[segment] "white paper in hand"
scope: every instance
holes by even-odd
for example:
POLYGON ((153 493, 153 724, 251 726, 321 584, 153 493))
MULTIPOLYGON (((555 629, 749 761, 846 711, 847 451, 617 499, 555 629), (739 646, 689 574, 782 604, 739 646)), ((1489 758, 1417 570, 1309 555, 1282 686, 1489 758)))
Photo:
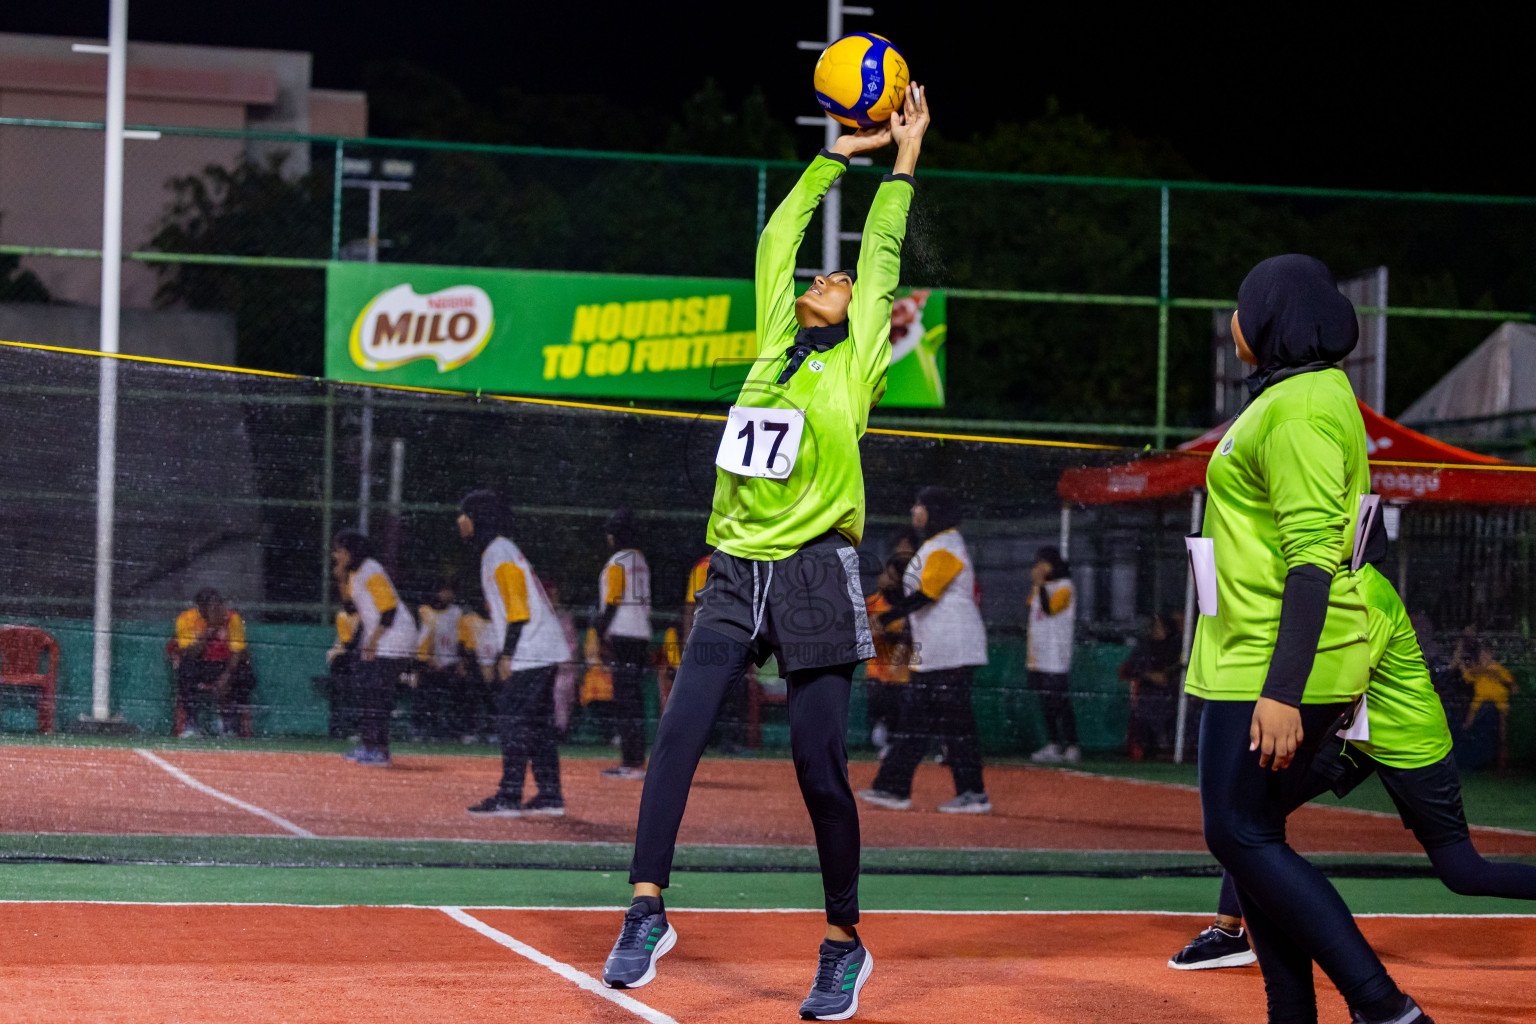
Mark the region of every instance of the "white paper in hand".
POLYGON ((1214 554, 1214 543, 1212 538, 1186 536, 1185 541, 1191 568, 1195 581, 1199 613, 1204 616, 1216 616, 1218 608, 1216 568, 1214 554))
POLYGON ((782 409, 733 406, 730 410, 717 452, 716 465, 736 475, 783 480, 789 477, 797 460, 805 422, 805 412, 798 409, 782 409))
POLYGON ((1340 737, 1346 740, 1368 742, 1370 737, 1367 697, 1363 693, 1353 722, 1349 728, 1340 732, 1340 737))
POLYGON ((1350 564, 1351 571, 1358 572, 1364 563, 1364 557, 1370 532, 1379 514, 1381 498, 1378 494, 1366 494, 1361 496, 1357 520, 1352 556, 1350 564))

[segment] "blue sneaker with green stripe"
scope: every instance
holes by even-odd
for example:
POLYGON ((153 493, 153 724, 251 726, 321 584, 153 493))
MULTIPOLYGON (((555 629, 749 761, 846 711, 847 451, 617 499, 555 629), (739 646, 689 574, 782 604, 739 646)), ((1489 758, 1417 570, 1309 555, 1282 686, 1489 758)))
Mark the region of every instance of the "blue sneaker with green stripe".
POLYGON ((819 964, 810 994, 800 1007, 800 1015, 802 1020, 844 1020, 852 1017, 857 1010, 859 993, 870 975, 872 967, 872 959, 855 934, 855 939, 848 943, 823 940, 819 952, 819 964))
POLYGON ((661 898, 639 896, 625 912, 624 924, 604 966, 602 981, 608 987, 618 989, 638 988, 650 982, 655 976, 656 961, 674 946, 677 934, 667 921, 661 898))

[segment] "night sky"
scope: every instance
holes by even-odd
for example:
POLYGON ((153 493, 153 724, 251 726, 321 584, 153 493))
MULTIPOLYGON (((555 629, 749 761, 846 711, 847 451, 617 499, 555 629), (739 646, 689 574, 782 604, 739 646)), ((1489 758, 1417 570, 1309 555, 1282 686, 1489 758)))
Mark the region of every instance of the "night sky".
MULTIPOLYGON (((956 138, 1041 114, 1049 98, 1105 127, 1170 141, 1201 176, 1215 180, 1449 191, 1532 192, 1528 159, 1517 155, 1529 142, 1533 93, 1525 16, 1481 14, 1474 6, 1392 7, 1320 17, 1297 5, 1229 5, 1204 13, 1144 5, 1126 17, 1098 4, 1009 5, 1014 14, 990 14, 1004 5, 873 1, 875 17, 849 17, 848 30, 869 29, 891 37, 908 55, 915 77, 929 85, 937 130, 956 138)), ((225 4, 196 0, 132 0, 129 37, 152 41, 310 50, 315 54, 315 83, 323 87, 362 89, 370 61, 407 58, 455 82, 474 99, 510 84, 532 93, 596 93, 669 114, 710 75, 734 98, 760 86, 778 117, 816 112, 809 81, 814 54, 795 50, 795 41, 825 35, 825 6, 817 2, 619 4, 592 0, 539 4, 484 0, 286 0, 225 4)), ((0 4, 0 31, 104 36, 107 0, 0 4)))

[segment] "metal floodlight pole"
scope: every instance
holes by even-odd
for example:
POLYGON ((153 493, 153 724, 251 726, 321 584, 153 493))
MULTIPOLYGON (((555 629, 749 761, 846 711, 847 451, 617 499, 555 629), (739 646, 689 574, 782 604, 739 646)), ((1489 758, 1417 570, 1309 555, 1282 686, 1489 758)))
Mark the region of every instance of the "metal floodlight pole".
MULTIPOLYGON (((861 234, 841 231, 841 181, 833 183, 824 197, 821 207, 823 234, 821 274, 829 274, 841 268, 841 242, 859 240, 861 234)), ((846 5, 840 0, 827 0, 827 33, 825 42, 801 41, 797 44, 800 49, 818 51, 824 49, 844 34, 844 15, 873 15, 873 9, 869 7, 846 5)), ((809 126, 822 125, 824 129, 824 147, 830 150, 841 134, 839 123, 826 116, 820 118, 796 117, 796 124, 809 126)), ((865 158, 859 158, 857 163, 869 163, 865 158)))
POLYGON ((124 115, 126 70, 127 0, 110 0, 108 46, 107 103, 106 113, 100 325, 100 377, 98 409, 98 444, 92 695, 92 718, 100 722, 110 719, 112 615, 112 581, 114 537, 117 400, 117 360, 113 357, 119 350, 121 287, 124 115))

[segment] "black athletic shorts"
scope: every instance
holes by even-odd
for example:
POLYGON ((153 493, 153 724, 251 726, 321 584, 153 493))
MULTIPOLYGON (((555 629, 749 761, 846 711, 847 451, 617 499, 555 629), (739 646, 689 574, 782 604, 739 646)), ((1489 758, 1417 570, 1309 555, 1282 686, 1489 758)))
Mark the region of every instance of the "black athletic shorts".
POLYGON ((704 626, 753 647, 753 660, 761 666, 771 654, 777 656, 781 673, 856 663, 873 657, 875 653, 862 590, 857 550, 842 534, 831 530, 782 560, 757 562, 718 551, 711 556, 705 585, 696 594, 695 628, 704 626))
POLYGON ((1409 769, 1397 768, 1378 761, 1350 746, 1340 756, 1341 770, 1336 776, 1332 790, 1341 798, 1374 773, 1379 774, 1402 819, 1405 828, 1412 830, 1417 840, 1426 850, 1442 848, 1469 840, 1470 835, 1463 805, 1458 771, 1452 753, 1430 765, 1409 769))

